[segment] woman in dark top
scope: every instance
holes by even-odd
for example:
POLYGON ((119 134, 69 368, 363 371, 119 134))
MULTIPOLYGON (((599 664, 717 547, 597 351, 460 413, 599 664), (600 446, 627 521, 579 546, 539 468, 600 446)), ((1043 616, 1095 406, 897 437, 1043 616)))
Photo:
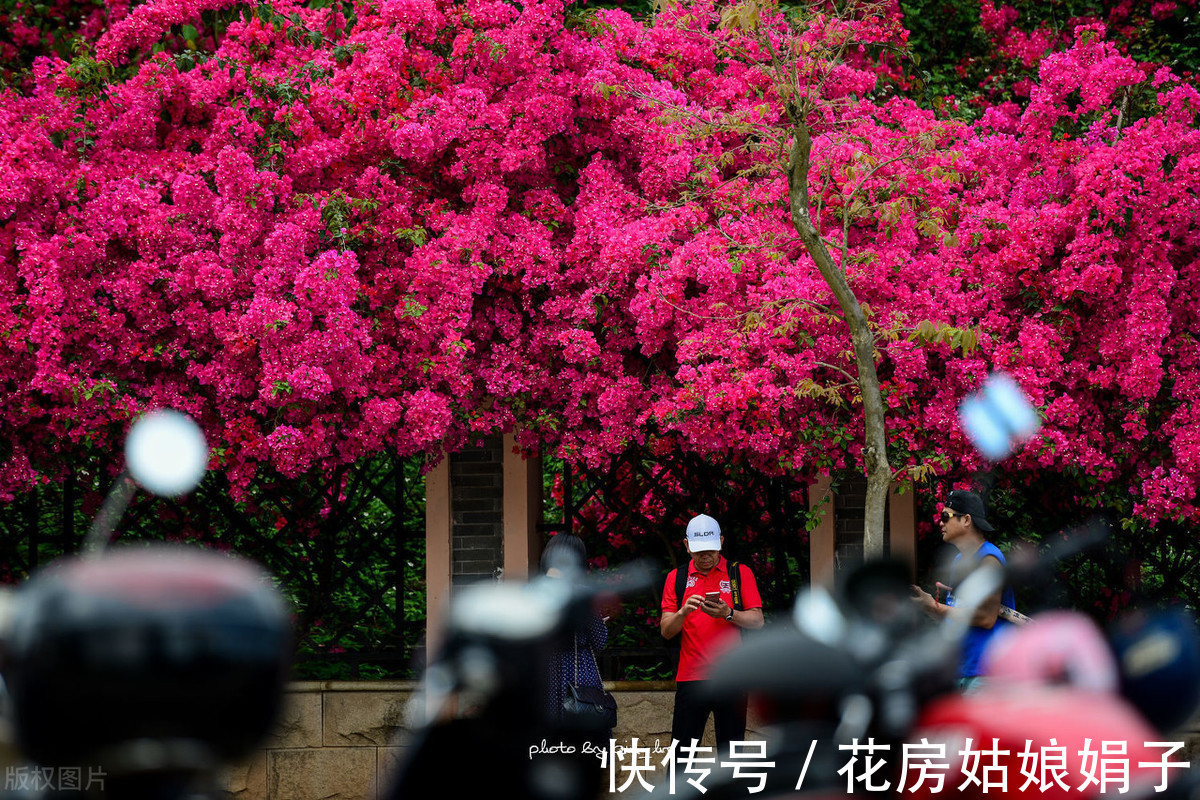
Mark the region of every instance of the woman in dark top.
MULTIPOLYGON (((603 687, 594 653, 607 645, 607 630, 604 622, 598 614, 593 613, 587 629, 576 633, 574 644, 555 650, 550 665, 546 707, 551 719, 561 719, 568 684, 597 687, 603 687)), ((545 548, 541 560, 542 573, 551 577, 560 577, 573 570, 581 575, 587 568, 585 545, 579 537, 568 533, 552 536, 545 548)))

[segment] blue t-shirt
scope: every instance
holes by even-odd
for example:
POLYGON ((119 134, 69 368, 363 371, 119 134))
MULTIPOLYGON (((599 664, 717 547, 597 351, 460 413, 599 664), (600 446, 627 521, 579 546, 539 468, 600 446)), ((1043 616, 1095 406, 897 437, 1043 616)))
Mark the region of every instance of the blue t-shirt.
MULTIPOLYGON (((994 625, 990 628, 971 626, 965 637, 959 671, 959 677, 973 677, 983 674, 981 663, 984 651, 995 636, 999 635, 1012 624, 1008 620, 998 617, 994 625)), ((995 545, 985 541, 971 558, 977 564, 988 555, 995 557, 1003 566, 1006 562, 1003 554, 995 545)), ((1015 595, 1011 587, 1006 585, 1002 593, 1001 604, 1015 609, 1015 595)), ((959 552, 952 563, 952 573, 957 576, 962 556, 959 552)), ((957 605, 952 591, 947 598, 946 604, 952 606, 957 605)))

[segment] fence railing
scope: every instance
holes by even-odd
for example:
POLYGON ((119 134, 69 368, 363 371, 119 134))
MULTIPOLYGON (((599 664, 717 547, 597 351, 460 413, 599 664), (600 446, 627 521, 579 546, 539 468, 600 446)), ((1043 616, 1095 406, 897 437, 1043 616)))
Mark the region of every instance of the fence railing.
MULTIPOLYGON (((419 461, 381 455, 329 475, 286 479, 275 475, 262 478, 238 501, 220 472, 211 472, 192 495, 167 501, 139 493, 121 518, 116 542, 125 545, 154 541, 196 542, 234 552, 264 564, 294 607, 297 644, 296 678, 305 679, 414 678, 425 626, 424 579, 424 485, 419 461)), ((92 518, 110 484, 102 465, 90 465, 61 483, 41 486, 0 509, 0 581, 16 583, 57 556, 77 552, 92 518)))
MULTIPOLYGON (((383 454, 325 476, 306 475, 294 480, 266 474, 237 499, 221 472, 212 471, 192 495, 167 501, 138 493, 118 525, 118 542, 193 541, 238 553, 264 564, 294 606, 297 643, 296 679, 412 679, 420 674, 425 619, 425 498, 421 459, 402 459, 383 454)), ((802 575, 808 574, 805 490, 738 465, 713 464, 684 454, 663 462, 633 448, 601 469, 589 470, 546 459, 543 479, 545 490, 543 536, 569 528, 585 538, 591 555, 613 566, 642 556, 657 560, 665 570, 687 560, 682 545, 683 524, 700 510, 717 516, 727 534, 727 551, 753 567, 767 609, 788 607, 802 575)), ((112 464, 87 463, 61 483, 43 485, 0 508, 0 581, 14 584, 59 555, 76 552, 112 481, 112 464)), ((627 598, 612 624, 614 645, 601 655, 601 674, 608 680, 671 678, 677 653, 658 635, 657 618, 661 586, 643 596, 627 598)))

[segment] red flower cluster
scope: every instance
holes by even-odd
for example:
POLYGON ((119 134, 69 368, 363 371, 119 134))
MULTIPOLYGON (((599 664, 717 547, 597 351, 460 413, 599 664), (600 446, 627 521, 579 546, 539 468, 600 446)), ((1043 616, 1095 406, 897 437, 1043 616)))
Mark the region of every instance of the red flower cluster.
MULTIPOLYGON (((1069 470, 1131 485, 1143 518, 1198 517, 1192 502, 1200 479, 1200 271, 1198 94, 1191 84, 1122 56, 1097 26, 1078 28, 1070 47, 1042 59, 1026 104, 990 108, 977 123, 941 117, 897 93, 879 45, 904 46, 897 13, 854 20, 817 17, 796 28, 765 4, 731 8, 701 1, 639 22, 619 10, 567 15, 560 0, 399 0, 317 9, 286 1, 228 23, 206 51, 156 48, 172 25, 195 25, 222 0, 148 0, 97 37, 94 58, 39 59, 28 86, 0 96, 0 436, 8 442, 0 487, 7 494, 58 475, 74 453, 115 442, 132 416, 150 406, 171 405, 197 416, 236 487, 245 487, 264 464, 290 475, 352 462, 383 447, 405 454, 452 448, 485 431, 519 428, 522 442, 594 464, 636 442, 714 454, 737 449, 763 470, 810 474, 856 462, 862 426, 847 335, 830 294, 791 228, 781 162, 789 151, 783 104, 796 95, 816 97, 812 212, 875 323, 896 466, 942 458, 965 470, 980 465, 955 422, 957 401, 997 367, 1014 375, 1045 417, 1041 433, 1011 461, 1013 471, 1069 470)), ((997 8, 984 19, 992 30, 1010 22, 997 8)))

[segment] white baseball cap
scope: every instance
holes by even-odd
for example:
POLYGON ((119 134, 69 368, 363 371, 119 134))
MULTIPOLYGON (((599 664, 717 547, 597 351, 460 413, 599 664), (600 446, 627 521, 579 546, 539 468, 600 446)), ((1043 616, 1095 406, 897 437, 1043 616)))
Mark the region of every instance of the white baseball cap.
POLYGON ((689 521, 686 532, 687 543, 691 552, 721 550, 720 540, 721 534, 720 527, 717 521, 709 515, 699 514, 689 521))

